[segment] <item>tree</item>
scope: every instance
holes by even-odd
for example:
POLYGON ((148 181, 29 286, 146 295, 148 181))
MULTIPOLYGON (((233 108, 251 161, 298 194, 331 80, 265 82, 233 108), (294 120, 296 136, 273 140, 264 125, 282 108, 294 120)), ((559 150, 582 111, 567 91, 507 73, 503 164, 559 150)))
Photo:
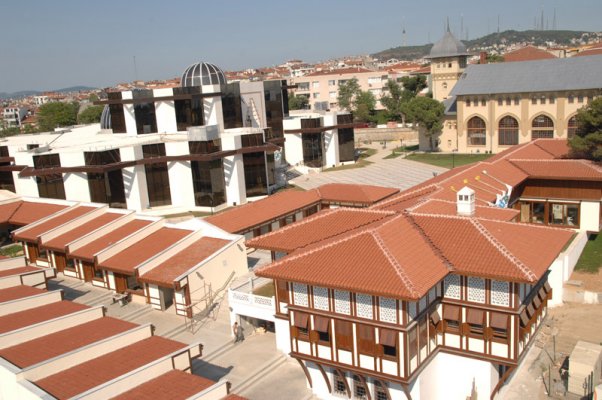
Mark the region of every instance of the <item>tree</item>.
POLYGON ((0 137, 3 137, 17 135, 21 132, 20 131, 19 127, 8 127, 2 128, 0 125, 0 137))
POLYGON ((352 112, 353 98, 358 95, 360 91, 360 87, 357 79, 353 78, 342 83, 339 83, 338 97, 337 99, 339 108, 347 110, 352 112))
POLYGON ((504 58, 502 55, 492 54, 488 54, 487 53, 486 58, 487 63, 495 63, 504 62, 504 58))
POLYGON ((400 121, 405 122, 405 114, 403 111, 404 105, 416 96, 414 92, 408 90, 404 90, 398 83, 393 80, 389 79, 385 85, 386 91, 387 94, 383 95, 380 100, 381 104, 385 107, 388 120, 400 121))
POLYGON ((358 121, 363 122, 367 122, 372 121, 372 114, 376 105, 376 101, 375 97, 371 92, 367 91, 360 91, 356 95, 353 101, 353 110, 354 118, 358 121))
POLYGON ((99 101, 98 95, 95 93, 91 93, 89 96, 89 101, 92 103, 96 101, 99 101))
POLYGON ((77 102, 68 103, 52 102, 40 106, 37 114, 40 131, 51 131, 58 127, 74 125, 77 121, 77 115, 79 106, 77 102))
POLYGON ((95 106, 90 106, 81 112, 77 117, 78 123, 83 124, 87 124, 96 123, 100 122, 100 120, 104 107, 103 105, 99 105, 95 106))
POLYGON ((415 95, 427 87, 426 76, 422 75, 411 76, 413 77, 406 76, 401 78, 401 82, 404 89, 411 92, 415 95))
POLYGON ((307 96, 295 95, 289 95, 288 99, 289 110, 293 110, 306 109, 308 108, 309 101, 307 96))
POLYGON ((444 111, 444 107, 442 103, 436 100, 426 97, 414 97, 407 105, 405 111, 414 122, 419 124, 420 127, 424 129, 425 136, 428 137, 430 149, 433 150, 433 137, 436 133, 440 132, 443 126, 442 121, 444 111))
POLYGON ((577 158, 584 158, 596 161, 602 161, 602 96, 590 102, 587 106, 580 109, 576 116, 578 129, 574 137, 568 142, 571 149, 570 156, 577 158))

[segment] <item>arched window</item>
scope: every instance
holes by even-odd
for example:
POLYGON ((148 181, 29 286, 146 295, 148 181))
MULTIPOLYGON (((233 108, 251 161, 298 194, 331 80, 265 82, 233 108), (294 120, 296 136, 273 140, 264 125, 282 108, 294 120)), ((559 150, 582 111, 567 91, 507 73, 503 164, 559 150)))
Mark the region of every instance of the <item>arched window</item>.
POLYGON ((498 135, 499 145, 514 145, 518 144, 519 125, 517 120, 510 116, 504 116, 499 122, 498 131, 498 135))
POLYGON ((575 115, 568 120, 567 128, 568 139, 572 139, 575 135, 577 135, 579 129, 578 122, 575 115))
POLYGON ((531 136, 532 140, 543 138, 554 138, 554 124, 552 120, 548 117, 544 115, 539 115, 533 119, 532 126, 532 132, 531 136))
POLYGON ((467 126, 468 146, 486 146, 486 126, 484 120, 479 117, 472 117, 468 122, 467 126))

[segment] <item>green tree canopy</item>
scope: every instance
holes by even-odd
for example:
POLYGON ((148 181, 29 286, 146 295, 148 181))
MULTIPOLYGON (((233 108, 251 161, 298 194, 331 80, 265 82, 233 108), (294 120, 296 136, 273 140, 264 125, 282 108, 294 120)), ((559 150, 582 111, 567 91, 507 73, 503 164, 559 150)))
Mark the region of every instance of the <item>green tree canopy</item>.
POLYGON ((425 136, 429 138, 429 144, 431 151, 433 148, 433 137, 436 133, 440 132, 443 126, 442 121, 444 111, 444 107, 442 103, 436 100, 426 97, 419 96, 412 99, 407 105, 406 112, 410 118, 422 128, 423 128, 425 136))
POLYGON ((288 100, 289 110, 295 110, 306 109, 308 108, 309 100, 307 96, 294 95, 290 94, 289 94, 288 100))
POLYGON ((99 100, 98 95, 95 93, 91 93, 89 96, 89 101, 93 103, 94 102, 99 100))
POLYGON ((56 102, 51 102, 40 106, 37 114, 40 131, 51 131, 58 127, 74 125, 77 121, 77 115, 79 106, 77 102, 68 103, 56 102))
POLYGON ((590 159, 596 161, 602 161, 602 96, 590 102, 587 106, 580 109, 576 116, 578 128, 575 136, 569 142, 571 157, 590 159))
POLYGON ((386 116, 388 120, 399 121, 405 121, 406 118, 404 110, 406 104, 415 96, 414 92, 408 90, 404 90, 398 83, 393 80, 389 79, 385 85, 386 90, 386 94, 381 97, 380 101, 386 110, 386 116))
POLYGON ((376 105, 376 100, 374 95, 369 91, 360 91, 356 95, 353 101, 353 110, 354 118, 358 121, 363 122, 367 122, 372 121, 372 116, 374 109, 376 105))
POLYGON ((103 111, 104 107, 103 105, 98 105, 96 106, 92 106, 88 107, 80 113, 77 117, 78 123, 83 124, 88 124, 100 122, 101 115, 103 111))
POLYGON ((353 99, 360 91, 360 87, 357 78, 353 78, 342 83, 339 83, 338 97, 337 99, 339 108, 347 110, 351 112, 353 111, 352 107, 353 103, 352 104, 353 99))
POLYGON ((412 77, 406 76, 401 78, 401 82, 404 89, 411 92, 415 95, 427 87, 426 79, 426 75, 417 75, 412 77))

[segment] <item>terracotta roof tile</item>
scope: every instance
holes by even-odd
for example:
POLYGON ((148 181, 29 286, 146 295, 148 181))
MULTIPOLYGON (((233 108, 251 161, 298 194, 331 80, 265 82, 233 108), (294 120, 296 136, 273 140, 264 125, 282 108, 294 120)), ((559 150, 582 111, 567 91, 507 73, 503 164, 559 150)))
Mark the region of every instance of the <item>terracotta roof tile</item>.
POLYGON ((593 49, 588 49, 580 52, 574 55, 574 57, 590 56, 597 55, 602 55, 602 48, 591 48, 593 49))
POLYGON ((306 191, 299 191, 291 190, 274 194, 263 199, 232 208, 221 213, 205 218, 206 221, 230 233, 241 233, 271 221, 292 213, 300 209, 319 203, 320 198, 316 190, 306 191))
POLYGON ((185 400, 206 389, 215 384, 215 382, 206 378, 177 370, 172 370, 113 398, 113 400, 185 400))
POLYGON ((69 210, 57 216, 51 218, 35 226, 25 229, 14 236, 16 240, 19 240, 33 242, 37 241, 38 237, 44 233, 49 231, 88 213, 96 209, 95 207, 83 206, 74 206, 69 210))
MULTIPOLYGON (((413 214, 418 214, 422 213, 426 214, 443 215, 457 215, 457 203, 455 202, 435 199, 431 199, 411 209, 413 214)), ((507 208, 503 208, 492 206, 483 206, 477 205, 475 208, 475 217, 497 220, 508 221, 512 221, 521 212, 518 210, 507 208)))
POLYGON ((8 223, 8 222, 15 212, 23 203, 23 201, 11 201, 13 202, 5 203, 0 205, 0 223, 8 223))
POLYGON ((209 237, 202 237, 186 248, 171 257, 166 261, 140 276, 140 281, 162 285, 174 286, 174 280, 195 266, 203 262, 210 256, 227 245, 231 241, 209 237))
POLYGON ((392 216, 393 212, 349 208, 326 209, 301 221, 287 226, 278 230, 252 239, 246 242, 247 247, 266 249, 290 253, 298 249, 365 226, 392 216))
POLYGON ((10 288, 0 289, 0 303, 16 300, 40 294, 45 292, 45 290, 35 288, 30 286, 22 285, 18 285, 10 288))
POLYGON ((188 230, 165 227, 163 227, 128 247, 100 264, 101 268, 129 275, 134 274, 135 268, 147 260, 160 253, 192 232, 188 230))
POLYGON ((563 158, 567 156, 570 150, 570 148, 567 140, 551 139, 539 139, 535 141, 534 140, 534 144, 542 149, 547 152, 551 154, 556 158, 563 158))
POLYGON ((57 398, 69 398, 93 388, 149 363, 157 359, 170 354, 185 347, 183 343, 178 342, 156 336, 152 336, 115 351, 85 362, 76 366, 34 382, 35 384, 57 398))
POLYGON ((22 343, 18 345, 6 348, 0 350, 0 356, 20 368, 25 368, 60 355, 88 345, 131 329, 138 325, 110 317, 104 317, 69 328, 32 340, 22 343))
POLYGON ((284 258, 277 262, 260 269, 256 274, 260 276, 335 288, 357 292, 413 299, 417 299, 424 295, 432 286, 446 275, 448 271, 443 260, 432 251, 428 242, 414 226, 413 222, 405 215, 399 215, 376 228, 358 231, 333 240, 322 246, 316 246, 307 251, 302 251, 284 258))
POLYGON ((317 190, 320 197, 323 201, 332 202, 371 205, 395 194, 399 193, 399 189, 378 186, 354 184, 331 183, 320 186, 317 190))
POLYGON ((60 301, 31 309, 10 314, 0 317, 0 333, 4 333, 49 320, 80 311, 89 308, 88 306, 70 301, 60 301))
POLYGON ((66 247, 69 243, 82 237, 93 231, 102 227, 110 223, 123 216, 125 214, 112 212, 107 212, 93 219, 74 228, 67 232, 44 243, 41 247, 47 248, 61 252, 66 252, 66 247))
POLYGON ((52 204, 48 203, 27 201, 23 201, 20 207, 12 215, 9 220, 9 224, 23 226, 38 221, 68 207, 67 205, 52 204))
POLYGON ((530 45, 504 54, 503 55, 505 62, 510 62, 529 61, 536 60, 558 58, 550 53, 546 51, 530 45))
POLYGON ((18 275, 30 272, 39 271, 43 270, 42 269, 38 267, 30 266, 25 266, 21 267, 18 267, 4 270, 0 270, 0 278, 3 277, 9 276, 18 275))
POLYGON ((134 219, 131 221, 126 223, 120 227, 115 229, 111 232, 96 239, 70 253, 70 257, 92 261, 95 254, 130 235, 150 225, 154 221, 141 219, 134 219))
POLYGON ((566 159, 558 160, 518 160, 514 159, 509 162, 527 173, 530 178, 564 179, 591 180, 602 180, 602 169, 591 161, 583 160, 570 160, 566 159))

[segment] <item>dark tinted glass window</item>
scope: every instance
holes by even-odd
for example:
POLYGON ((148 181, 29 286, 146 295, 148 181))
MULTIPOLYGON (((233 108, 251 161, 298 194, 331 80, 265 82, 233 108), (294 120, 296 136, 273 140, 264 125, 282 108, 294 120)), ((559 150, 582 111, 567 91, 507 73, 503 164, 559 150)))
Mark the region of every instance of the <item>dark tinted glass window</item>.
POLYGON ((7 146, 0 146, 0 157, 9 157, 9 153, 8 148, 7 146))
MULTIPOLYGON (((88 173, 88 185, 92 202, 106 203, 115 208, 126 208, 126 204, 123 177, 121 169, 100 173, 88 173)), ((84 152, 85 165, 106 165, 120 162, 120 153, 118 149, 99 152, 84 152)))
POLYGON ((264 91, 266 114, 267 125, 271 130, 271 137, 275 138, 279 138, 283 137, 283 125, 284 109, 283 104, 286 104, 286 114, 288 114, 288 94, 285 88, 283 91, 281 81, 264 81, 264 91), (284 103, 283 93, 286 98, 286 103, 284 103))
POLYGON ((111 118, 111 127, 114 133, 127 133, 126 129, 124 111, 122 104, 110 104, 109 107, 111 118))
MULTIPOLYGON (((152 207, 167 205, 171 205, 171 198, 169 178, 168 173, 167 162, 156 162, 158 163, 146 164, 145 167, 147 185, 147 189, 149 198, 149 206, 152 207)), ((142 145, 144 159, 165 156, 165 145, 161 142, 160 144, 142 145)))
POLYGON ((193 96, 192 99, 175 100, 175 107, 177 127, 177 131, 184 131, 191 126, 200 126, 204 125, 203 110, 203 99, 199 96, 193 96))
POLYGON ((243 127, 240 89, 239 82, 221 85, 222 97, 222 108, 224 124, 224 129, 239 128, 243 127))
MULTIPOLYGON (((339 155, 339 160, 342 162, 350 161, 354 161, 355 152, 354 143, 354 131, 353 126, 349 128, 339 128, 338 131, 339 155)), ((344 115, 337 115, 337 124, 349 124, 353 123, 351 114, 344 115)))
MULTIPOLYGON (((0 189, 7 190, 15 192, 15 189, 13 175, 11 171, 0 171, 0 189)), ((0 157, 9 157, 8 146, 0 146, 0 157)), ((7 166, 11 164, 10 162, 1 162, 0 166, 7 166)))
POLYGON ((304 164, 309 167, 318 168, 323 166, 323 136, 320 132, 320 134, 303 134, 302 136, 303 154, 304 164))
POLYGON ((245 175, 246 195, 250 197, 254 196, 267 195, 266 165, 265 160, 265 156, 263 152, 259 152, 255 153, 243 154, 243 159, 245 175))
MULTIPOLYGON (((192 176, 195 200, 195 205, 200 206, 213 207, 221 204, 226 201, 225 190, 225 182, 223 168, 223 159, 218 159, 209 161, 191 161, 192 176)), ((189 142, 189 148, 190 154, 210 154, 221 150, 221 143, 219 139, 211 141, 197 141, 189 142)))
POLYGON ((155 111, 155 107, 154 103, 139 103, 134 105, 134 110, 136 122, 137 130, 137 134, 142 134, 157 133, 157 127, 155 111))
MULTIPOLYGON (((66 199, 63 180, 61 173, 60 173, 36 177, 37 184, 40 198, 41 197, 60 199, 66 199)), ((61 167, 59 154, 51 154, 47 155, 33 156, 34 166, 35 169, 43 169, 57 167, 61 167)))
POLYGON ((264 144, 263 138, 263 134, 247 134, 249 135, 245 135, 241 136, 241 143, 242 147, 251 147, 260 146, 264 144))
POLYGON ((267 169, 268 185, 271 186, 275 184, 275 158, 273 153, 271 154, 266 154, 267 165, 267 169))
POLYGON ((189 150, 190 154, 208 154, 221 151, 221 139, 216 139, 211 141, 193 141, 189 142, 189 150))

